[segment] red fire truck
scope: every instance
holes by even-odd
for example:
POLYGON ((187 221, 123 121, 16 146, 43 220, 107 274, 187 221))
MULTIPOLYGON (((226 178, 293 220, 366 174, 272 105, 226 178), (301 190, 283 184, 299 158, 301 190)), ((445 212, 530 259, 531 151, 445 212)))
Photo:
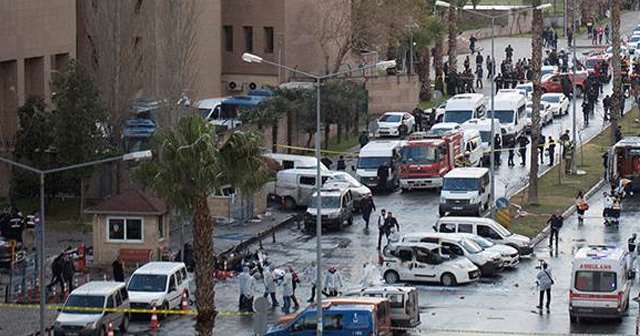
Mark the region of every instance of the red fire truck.
POLYGON ((627 180, 624 188, 627 193, 632 192, 636 193, 640 191, 640 137, 625 137, 611 148, 609 154, 608 175, 611 181, 622 179, 627 180))
POLYGON ((416 133, 401 149, 400 154, 401 157, 398 163, 400 184, 402 191, 408 191, 414 189, 423 189, 438 188, 442 187, 443 180, 443 176, 457 166, 466 165, 463 150, 463 133, 459 130, 452 130, 438 137, 429 138, 421 132, 416 133))

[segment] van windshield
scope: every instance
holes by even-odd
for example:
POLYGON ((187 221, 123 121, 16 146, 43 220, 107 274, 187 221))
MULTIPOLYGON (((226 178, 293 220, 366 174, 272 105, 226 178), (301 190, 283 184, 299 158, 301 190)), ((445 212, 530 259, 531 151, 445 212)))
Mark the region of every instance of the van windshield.
POLYGON ((617 288, 617 278, 615 272, 587 271, 577 271, 575 277, 575 287, 577 291, 592 292, 614 292, 617 288))
POLYGON ((128 291, 149 292, 164 292, 166 287, 167 277, 166 275, 139 274, 134 274, 131 278, 128 287, 128 291))
POLYGON ((468 178, 445 178, 443 184, 443 190, 452 191, 478 191, 478 179, 468 178))
POLYGON ((513 119, 514 111, 510 111, 508 110, 504 111, 496 110, 495 113, 495 118, 499 120, 499 122, 504 124, 513 122, 513 119))
POLYGON ((468 120, 472 119, 473 113, 473 111, 446 111, 445 114, 444 118, 444 122, 453 122, 462 123, 468 120))
POLYGON ((105 298, 104 296, 90 295, 72 295, 68 298, 63 311, 64 313, 75 314, 98 314, 102 313, 102 310, 92 310, 84 310, 78 308, 104 308, 104 302, 105 298))
MULTIPOLYGON (((321 207, 324 208, 337 209, 341 208, 341 206, 340 197, 336 196, 323 196, 321 199, 321 207)), ((309 199, 308 207, 311 208, 316 208, 317 206, 317 196, 312 196, 310 200, 309 199)))
POLYGON ((357 168, 360 169, 378 169, 378 167, 383 164, 382 163, 386 161, 388 162, 390 158, 386 157, 361 157, 358 159, 357 168))
POLYGON ((401 163, 406 163, 413 164, 411 163, 430 164, 434 163, 439 160, 439 156, 437 153, 437 147, 403 147, 401 150, 401 163))

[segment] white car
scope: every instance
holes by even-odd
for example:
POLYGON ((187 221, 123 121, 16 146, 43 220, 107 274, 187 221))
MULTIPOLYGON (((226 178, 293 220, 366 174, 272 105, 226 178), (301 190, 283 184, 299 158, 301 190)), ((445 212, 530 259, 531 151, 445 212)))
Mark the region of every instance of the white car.
POLYGON ((453 122, 442 122, 440 123, 434 124, 427 132, 427 136, 440 136, 450 131, 455 130, 460 130, 462 129, 461 124, 453 122))
POLYGON ((399 136, 411 133, 413 131, 415 124, 415 119, 410 113, 406 112, 385 112, 382 116, 377 119, 378 128, 377 132, 379 136, 399 136))
MULTIPOLYGON (((553 121, 553 113, 550 108, 550 104, 542 101, 540 103, 540 125, 543 126, 548 124, 553 121)), ((526 105, 526 115, 527 113, 526 122, 526 128, 530 128, 532 124, 532 117, 531 119, 532 112, 532 108, 533 102, 529 101, 526 105)))
POLYGON ((495 243, 488 240, 475 234, 467 233, 452 233, 452 235, 457 235, 463 238, 466 238, 473 241, 485 250, 499 253, 501 255, 504 262, 504 267, 515 267, 519 263, 520 259, 519 253, 517 249, 513 247, 502 244, 495 243))
POLYGON ((350 189, 353 197, 355 207, 358 208, 360 207, 360 203, 364 197, 372 196, 371 189, 361 183, 355 178, 349 174, 345 172, 334 172, 332 176, 324 183, 324 186, 339 185, 337 184, 344 185, 350 189))
POLYGON ((529 101, 530 100, 532 99, 533 89, 533 83, 531 82, 525 82, 527 83, 517 84, 517 85, 515 89, 524 90, 526 93, 526 97, 529 101))
POLYGON ((419 281, 440 283, 446 286, 454 286, 457 284, 469 283, 477 281, 480 276, 480 270, 468 259, 464 257, 453 257, 445 255, 441 252, 441 245, 430 243, 408 243, 400 242, 395 244, 389 249, 385 247, 381 268, 381 272, 385 281, 389 284, 394 284, 400 281, 419 281))
POLYGON ((640 43, 640 34, 635 34, 630 37, 626 44, 627 48, 632 51, 635 51, 640 43))
MULTIPOLYGON (((620 46, 620 56, 623 57, 627 57, 631 54, 630 53, 629 49, 625 46, 620 46)), ((613 48, 612 47, 608 47, 606 51, 606 53, 609 58, 612 57, 613 52, 613 48)))
POLYGON ((550 109, 554 117, 569 113, 569 101, 567 97, 562 93, 544 93, 541 97, 541 102, 544 102, 550 104, 550 109))
POLYGON ((554 65, 545 65, 541 67, 541 79, 547 75, 552 74, 556 72, 558 72, 558 67, 554 65))

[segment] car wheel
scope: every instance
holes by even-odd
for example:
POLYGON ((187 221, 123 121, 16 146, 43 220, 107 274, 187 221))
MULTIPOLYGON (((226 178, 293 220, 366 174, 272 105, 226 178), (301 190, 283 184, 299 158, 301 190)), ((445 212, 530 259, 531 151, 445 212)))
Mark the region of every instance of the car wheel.
POLYGON ((576 323, 577 321, 577 317, 573 315, 569 314, 571 315, 569 315, 570 323, 576 323))
POLYGON ((129 315, 125 313, 123 317, 122 321, 119 327, 120 332, 123 333, 123 334, 127 332, 129 324, 129 315))
POLYGON ((353 225, 353 216, 349 216, 348 220, 348 224, 349 226, 353 225))
POLYGON ((444 286, 449 287, 455 286, 457 282, 455 277, 453 274, 449 273, 444 273, 441 277, 441 282, 444 286))
POLYGON ((296 204, 295 200, 291 197, 287 196, 284 200, 284 206, 285 210, 291 210, 296 208, 296 204))
POLYGON ((394 271, 387 271, 386 273, 385 271, 384 277, 385 281, 390 285, 395 284, 400 281, 400 279, 398 273, 394 271))

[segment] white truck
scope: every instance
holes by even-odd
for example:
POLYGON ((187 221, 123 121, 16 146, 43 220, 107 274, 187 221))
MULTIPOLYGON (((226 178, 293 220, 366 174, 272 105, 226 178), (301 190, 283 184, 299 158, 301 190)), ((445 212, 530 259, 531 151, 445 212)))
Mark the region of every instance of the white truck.
POLYGON ((398 160, 400 159, 400 149, 406 141, 398 140, 378 140, 370 142, 360 150, 356 167, 356 177, 361 183, 370 188, 376 188, 382 186, 388 190, 394 190, 398 185, 398 176, 395 168, 398 160), (388 168, 387 181, 379 185, 378 178, 378 169, 384 162, 388 168))

